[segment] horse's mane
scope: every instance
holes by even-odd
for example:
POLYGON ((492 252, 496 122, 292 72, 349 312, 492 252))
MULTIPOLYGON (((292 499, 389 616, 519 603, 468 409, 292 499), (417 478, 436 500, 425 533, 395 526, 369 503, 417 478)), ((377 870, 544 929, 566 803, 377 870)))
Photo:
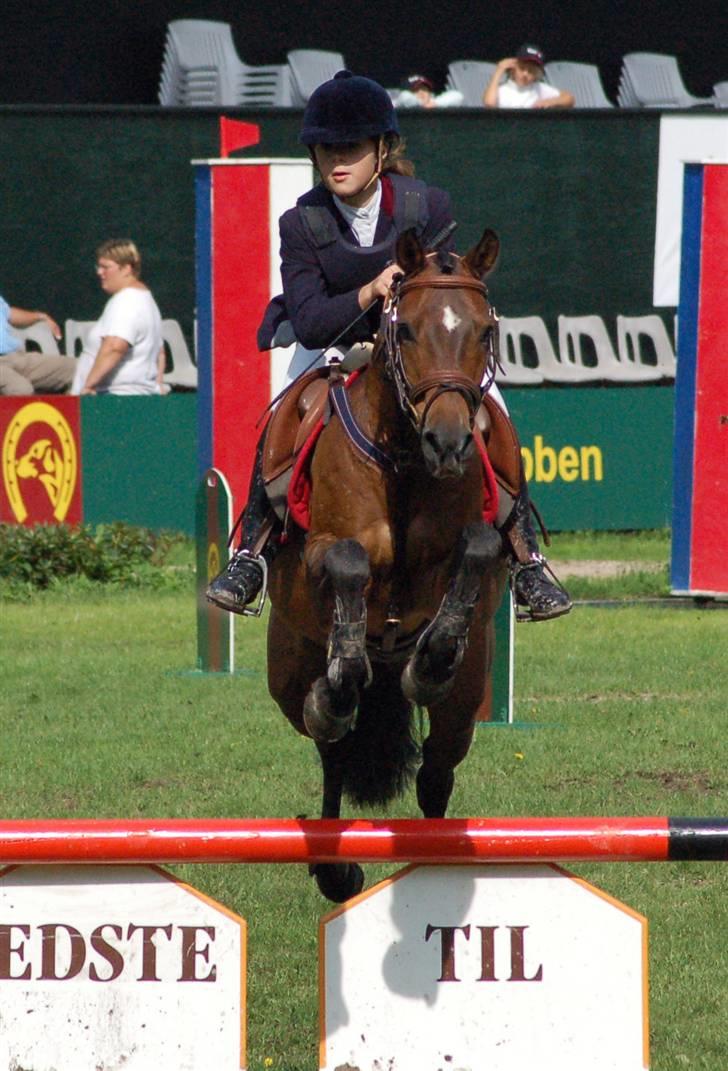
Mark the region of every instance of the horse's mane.
POLYGON ((449 253, 441 249, 437 251, 436 260, 437 266, 442 274, 450 275, 454 273, 453 259, 449 253))

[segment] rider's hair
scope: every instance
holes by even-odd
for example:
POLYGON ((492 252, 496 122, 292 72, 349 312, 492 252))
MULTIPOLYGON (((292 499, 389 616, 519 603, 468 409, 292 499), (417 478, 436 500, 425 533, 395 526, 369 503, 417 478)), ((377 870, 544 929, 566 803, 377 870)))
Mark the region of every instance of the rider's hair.
POLYGON ((415 173, 415 164, 405 156, 406 147, 404 140, 396 135, 385 135, 384 140, 384 152, 382 168, 382 174, 391 173, 412 177, 415 173))
POLYGON ((122 266, 129 264, 136 278, 139 278, 141 270, 141 256, 135 243, 130 239, 108 239, 96 248, 96 259, 107 258, 122 266))

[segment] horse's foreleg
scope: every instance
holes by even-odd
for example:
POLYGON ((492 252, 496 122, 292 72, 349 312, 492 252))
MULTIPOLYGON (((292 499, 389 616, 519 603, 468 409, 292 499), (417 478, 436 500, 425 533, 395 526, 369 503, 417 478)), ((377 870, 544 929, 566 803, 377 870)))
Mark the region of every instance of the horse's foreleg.
POLYGON ((481 591, 482 581, 487 572, 492 569, 502 552, 502 539, 495 530, 481 521, 464 528, 454 573, 449 588, 434 619, 420 638, 413 655, 406 665, 402 675, 402 689, 406 697, 419 705, 427 706, 445 697, 452 687, 455 674, 463 659, 469 630, 481 591))
MULTIPOLYGON (((315 879, 322 895, 334 902, 340 903, 359 893, 363 887, 364 875, 362 868, 356 863, 318 863, 309 865, 309 872, 315 879)), ((323 793, 321 818, 339 818, 342 794, 343 768, 352 737, 337 744, 317 743, 323 771, 323 793)))
POLYGON ((364 593, 370 574, 368 558, 362 546, 354 540, 342 540, 335 543, 327 550, 323 559, 324 581, 330 584, 334 602, 333 617, 327 652, 327 673, 314 682, 304 704, 304 722, 309 733, 317 742, 334 742, 340 740, 352 726, 361 689, 371 682, 371 669, 366 652, 366 605, 364 593))
POLYGON ((444 817, 454 785, 454 770, 465 757, 471 745, 477 713, 484 696, 493 653, 494 633, 492 621, 485 622, 480 614, 473 623, 463 660, 457 674, 452 694, 443 701, 434 703, 428 708, 429 720, 429 734, 422 747, 422 763, 417 775, 416 785, 418 802, 424 816, 430 818, 444 817))

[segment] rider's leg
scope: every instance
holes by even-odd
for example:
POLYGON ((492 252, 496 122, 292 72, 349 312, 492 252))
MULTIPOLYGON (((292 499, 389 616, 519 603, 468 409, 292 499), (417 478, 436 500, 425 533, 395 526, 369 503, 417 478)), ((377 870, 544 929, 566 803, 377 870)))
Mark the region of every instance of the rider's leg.
POLYGON ((278 542, 275 531, 271 531, 266 539, 264 533, 271 516, 271 509, 265 489, 262 473, 263 435, 257 447, 247 503, 241 519, 241 531, 239 547, 224 570, 208 586, 206 596, 208 600, 224 610, 236 613, 243 613, 259 594, 263 584, 265 567, 271 563, 278 549, 278 542))
MULTIPOLYGON (((511 513, 500 531, 510 549, 511 584, 519 616, 535 621, 546 620, 568 613, 572 606, 569 596, 560 584, 551 578, 546 570, 546 561, 540 550, 534 524, 527 483, 522 473, 520 490, 511 513)), ((498 387, 493 383, 487 391, 510 421, 507 408, 498 387)))
POLYGON ((527 484, 524 478, 521 488, 508 519, 501 529, 501 533, 510 550, 509 569, 518 618, 538 621, 551 619, 568 613, 573 606, 565 589, 548 574, 546 560, 540 551, 535 529, 527 484))

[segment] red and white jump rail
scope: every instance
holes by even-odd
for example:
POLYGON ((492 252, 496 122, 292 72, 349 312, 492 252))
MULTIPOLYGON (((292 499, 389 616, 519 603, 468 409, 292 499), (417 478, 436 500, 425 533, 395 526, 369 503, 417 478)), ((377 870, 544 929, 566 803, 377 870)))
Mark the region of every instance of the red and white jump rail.
POLYGON ((339 861, 456 864, 465 862, 622 861, 728 860, 728 818, 609 817, 547 818, 499 818, 372 820, 249 819, 24 820, 0 822, 0 864, 117 863, 306 863, 339 861))

